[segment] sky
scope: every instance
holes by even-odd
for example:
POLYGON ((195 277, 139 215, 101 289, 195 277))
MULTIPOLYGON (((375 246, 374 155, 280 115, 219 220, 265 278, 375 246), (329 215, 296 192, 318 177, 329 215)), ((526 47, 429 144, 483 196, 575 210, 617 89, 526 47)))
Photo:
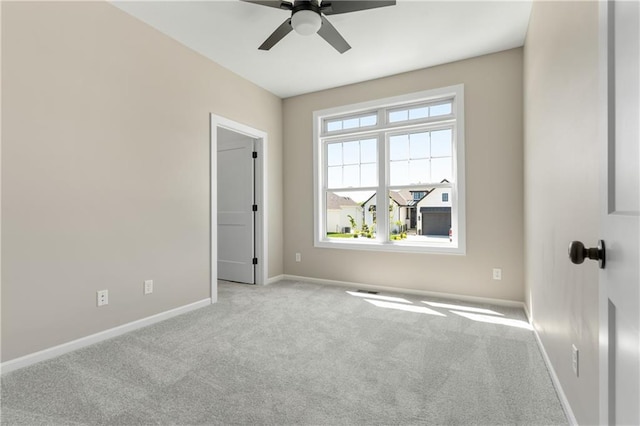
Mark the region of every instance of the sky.
MULTIPOLYGON (((438 183, 445 179, 452 181, 453 164, 452 159, 452 128, 438 130, 401 133, 389 136, 389 186, 420 185, 438 183)), ((344 142, 327 143, 327 187, 332 188, 348 189, 355 188, 375 188, 378 184, 377 149, 377 140, 372 138, 344 142)), ((370 195, 372 191, 365 191, 369 194, 365 199, 370 195)), ((361 198, 365 195, 360 194, 357 198, 361 198)), ((352 197, 356 201, 360 201, 352 197)))

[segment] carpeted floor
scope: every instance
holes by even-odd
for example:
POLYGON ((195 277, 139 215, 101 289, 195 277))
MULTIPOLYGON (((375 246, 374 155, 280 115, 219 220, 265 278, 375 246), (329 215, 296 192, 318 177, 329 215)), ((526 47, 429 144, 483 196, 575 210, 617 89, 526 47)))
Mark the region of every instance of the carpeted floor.
POLYGON ((263 287, 220 282, 218 303, 129 334, 2 376, 1 424, 99 424, 122 425, 161 424, 193 425, 200 424, 346 425, 473 424, 568 424, 523 312, 519 309, 479 305, 395 294, 347 293, 356 290, 286 281, 263 287))

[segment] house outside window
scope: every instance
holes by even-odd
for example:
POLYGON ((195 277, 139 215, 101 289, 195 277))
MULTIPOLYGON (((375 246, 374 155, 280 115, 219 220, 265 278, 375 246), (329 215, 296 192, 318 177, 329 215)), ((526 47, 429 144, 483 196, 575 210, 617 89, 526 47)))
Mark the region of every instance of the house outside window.
POLYGON ((465 254, 464 141, 464 103, 463 84, 390 98, 314 112, 314 243, 316 247, 460 254, 465 254), (449 239, 449 228, 454 238, 449 239))

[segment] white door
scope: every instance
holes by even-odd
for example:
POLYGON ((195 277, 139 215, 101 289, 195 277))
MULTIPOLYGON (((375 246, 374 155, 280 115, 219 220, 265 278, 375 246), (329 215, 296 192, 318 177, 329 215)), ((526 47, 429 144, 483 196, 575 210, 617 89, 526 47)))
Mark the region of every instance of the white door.
POLYGON ((636 1, 611 1, 601 2, 601 31, 602 113, 603 128, 602 139, 602 230, 606 248, 606 261, 600 275, 600 403, 602 424, 640 425, 640 275, 639 271, 640 255, 639 247, 640 233, 640 176, 638 171, 640 164, 639 140, 640 134, 640 69, 639 65, 640 51, 640 3, 636 1))
POLYGON ((217 128, 217 183, 218 193, 217 202, 218 210, 217 214, 218 226, 218 279, 254 284, 255 278, 253 260, 255 256, 254 229, 254 163, 253 154, 255 140, 249 137, 223 128, 217 128))

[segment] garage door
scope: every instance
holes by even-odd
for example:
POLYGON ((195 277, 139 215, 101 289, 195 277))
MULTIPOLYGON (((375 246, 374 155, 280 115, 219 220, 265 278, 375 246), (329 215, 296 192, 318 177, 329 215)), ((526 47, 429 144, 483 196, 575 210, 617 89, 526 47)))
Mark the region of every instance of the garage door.
POLYGON ((451 225, 451 213, 450 208, 421 208, 422 233, 423 235, 438 236, 448 236, 451 225))

